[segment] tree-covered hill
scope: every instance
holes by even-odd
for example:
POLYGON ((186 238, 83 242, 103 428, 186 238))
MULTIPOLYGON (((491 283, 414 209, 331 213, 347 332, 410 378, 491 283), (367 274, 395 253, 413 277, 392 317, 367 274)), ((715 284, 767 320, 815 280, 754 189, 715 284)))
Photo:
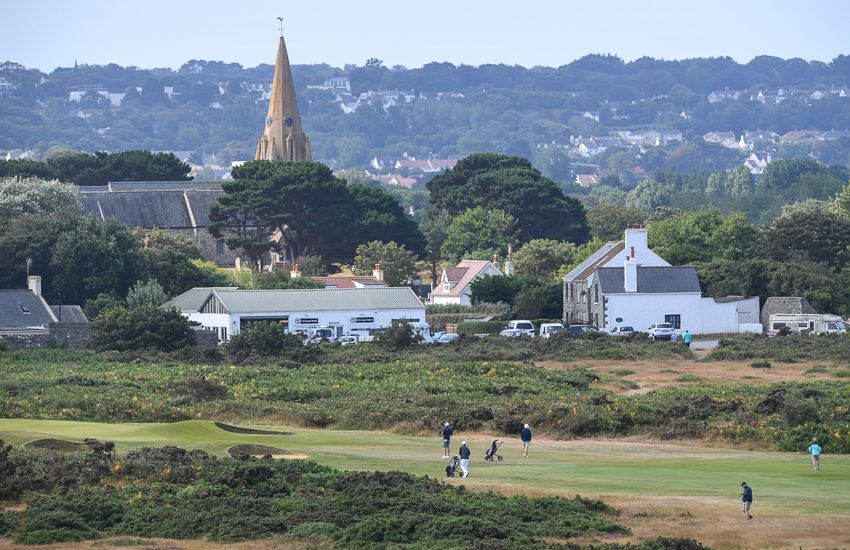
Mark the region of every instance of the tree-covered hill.
MULTIPOLYGON (((761 56, 741 65, 730 58, 707 58, 672 61, 643 58, 630 62, 608 55, 591 55, 556 68, 497 65, 471 66, 432 62, 420 68, 386 67, 376 58, 361 66, 294 65, 295 81, 305 128, 311 138, 315 157, 337 168, 365 166, 373 156, 398 157, 402 155, 456 157, 483 150, 531 157, 547 176, 567 180, 571 170, 562 170, 541 144, 568 143, 570 136, 608 135, 613 130, 648 129, 681 131, 686 141, 700 140, 707 131, 765 130, 782 134, 794 130, 850 129, 850 56, 840 56, 828 63, 761 56), (322 85, 332 77, 348 77, 351 91, 322 85)), ((263 95, 272 77, 272 65, 245 68, 238 64, 193 59, 176 70, 86 65, 57 69, 48 74, 10 62, 0 63, 0 151, 33 149, 38 157, 57 145, 85 151, 140 149, 190 151, 198 161, 213 153, 220 164, 252 157, 268 104, 263 95)), ((846 150, 818 152, 823 162, 847 164, 846 150)))

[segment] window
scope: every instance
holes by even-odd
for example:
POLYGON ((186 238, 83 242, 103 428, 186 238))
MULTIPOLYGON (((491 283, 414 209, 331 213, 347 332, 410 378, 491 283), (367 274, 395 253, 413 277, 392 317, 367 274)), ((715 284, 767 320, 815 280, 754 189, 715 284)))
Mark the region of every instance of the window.
POLYGON ((681 329, 681 314, 669 314, 665 316, 665 322, 671 325, 673 329, 681 329))
POLYGON ((223 254, 224 252, 224 242, 220 240, 217 240, 216 243, 215 250, 216 254, 223 254))
POLYGON ((23 314, 31 314, 31 310, 30 309, 27 305, 20 303, 18 303, 19 307, 21 310, 23 314))
POLYGON ((600 286, 596 285, 594 287, 594 303, 598 303, 599 301, 599 287, 600 286))

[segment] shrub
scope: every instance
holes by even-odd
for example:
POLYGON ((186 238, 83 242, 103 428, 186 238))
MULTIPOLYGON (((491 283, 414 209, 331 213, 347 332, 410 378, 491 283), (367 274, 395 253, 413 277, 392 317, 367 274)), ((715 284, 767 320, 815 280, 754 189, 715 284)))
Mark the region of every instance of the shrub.
POLYGON ((195 336, 188 320, 177 309, 164 309, 152 306, 146 306, 133 309, 115 308, 102 313, 91 325, 91 330, 88 341, 89 346, 99 351, 110 350, 120 351, 150 349, 169 352, 194 344, 195 336))
POLYGON ((256 322, 243 327, 238 334, 232 336, 226 346, 227 354, 235 360, 240 361, 252 356, 265 357, 276 357, 284 355, 290 355, 302 351, 305 346, 300 338, 296 335, 289 333, 283 324, 271 322, 256 322))
POLYGON ((83 309, 88 319, 91 321, 95 320, 100 314, 111 309, 119 308, 124 304, 112 295, 105 293, 101 293, 97 297, 86 301, 83 309))
POLYGON ((457 325, 457 333, 465 335, 486 334, 499 334, 499 332, 505 328, 506 322, 504 321, 481 321, 479 322, 463 322, 457 325))
POLYGON ((760 360, 752 362, 750 366, 753 368, 760 369, 768 369, 772 367, 771 363, 769 361, 765 360, 760 360))
POLYGON ((391 326, 375 334, 374 340, 377 345, 387 348, 397 350, 405 349, 419 343, 423 340, 422 336, 416 332, 408 320, 393 320, 391 326))
POLYGON ((8 351, 9 348, 8 343, 4 338, 0 338, 0 352, 7 351, 8 351))
POLYGON ((833 372, 833 376, 840 378, 846 378, 850 377, 850 370, 835 370, 837 371, 833 372))
POLYGON ((157 307, 167 301, 168 297, 165 293, 161 285, 155 280, 150 279, 146 281, 138 281, 128 292, 126 299, 126 303, 130 309, 135 309, 140 307, 149 306, 157 307))

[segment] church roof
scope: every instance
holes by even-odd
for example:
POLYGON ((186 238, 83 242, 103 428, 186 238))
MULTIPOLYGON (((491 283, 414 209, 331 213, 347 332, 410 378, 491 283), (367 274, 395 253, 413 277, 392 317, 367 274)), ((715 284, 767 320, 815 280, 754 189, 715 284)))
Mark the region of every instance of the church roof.
POLYGON ((182 229, 206 227, 209 223, 209 207, 224 191, 168 190, 151 190, 149 191, 119 191, 90 193, 81 193, 82 210, 84 215, 93 216, 104 221, 112 219, 128 227, 175 229, 182 229))

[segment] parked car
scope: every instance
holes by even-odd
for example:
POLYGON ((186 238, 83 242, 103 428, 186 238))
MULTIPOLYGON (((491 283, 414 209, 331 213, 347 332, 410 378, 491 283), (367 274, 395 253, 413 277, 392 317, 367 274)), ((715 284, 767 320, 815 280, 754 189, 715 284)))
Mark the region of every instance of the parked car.
POLYGON ((565 329, 564 325, 560 323, 541 323, 539 331, 539 335, 545 339, 550 338, 553 334, 564 331, 565 329))
POLYGON ((443 332, 438 332, 435 336, 431 341, 432 343, 437 344, 444 344, 449 343, 458 339, 460 334, 443 332))
POLYGON ((653 323, 647 331, 651 340, 653 341, 662 340, 671 340, 674 332, 673 324, 669 323, 653 323))
POLYGON ((635 332, 634 328, 631 326, 618 326, 611 329, 611 334, 615 336, 626 336, 631 334, 635 332))
POLYGON ((575 337, 580 336, 585 333, 590 332, 591 328, 590 325, 578 324, 572 324, 566 329, 570 336, 575 337))
MULTIPOLYGON (((503 331, 503 333, 511 330, 515 330, 522 331, 522 335, 527 335, 533 337, 535 334, 535 330, 534 326, 532 322, 528 320, 513 320, 515 321, 510 321, 503 331)), ((507 335, 506 333, 501 335, 507 335)))
POLYGON ((358 344, 359 342, 359 337, 356 335, 343 335, 336 340, 343 346, 347 345, 358 344))

